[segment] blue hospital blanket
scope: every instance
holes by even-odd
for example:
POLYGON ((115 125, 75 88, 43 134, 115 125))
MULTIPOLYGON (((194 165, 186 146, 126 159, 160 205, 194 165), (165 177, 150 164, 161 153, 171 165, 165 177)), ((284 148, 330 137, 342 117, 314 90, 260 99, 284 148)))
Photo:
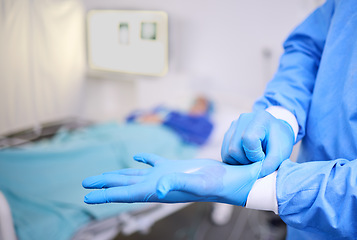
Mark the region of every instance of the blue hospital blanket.
POLYGON ((193 144, 202 145, 206 142, 210 135, 213 129, 213 125, 211 121, 207 115, 189 115, 180 113, 176 111, 171 111, 165 118, 163 125, 167 126, 176 132, 185 142, 193 144))
POLYGON ((148 112, 144 111, 137 110, 131 113, 125 120, 130 123, 135 122, 139 119, 144 116, 153 114, 157 116, 162 118, 162 123, 171 129, 182 138, 183 141, 189 144, 197 145, 201 145, 205 144, 209 137, 213 129, 213 124, 211 120, 210 115, 212 113, 213 109, 212 103, 210 103, 206 113, 198 114, 193 114, 170 110, 163 106, 159 106, 148 112))
POLYGON ((194 157, 198 148, 185 143, 171 130, 165 126, 108 123, 94 126, 70 133, 65 131, 60 132, 51 140, 43 141, 23 149, 11 149, 0 151, 0 188, 9 202, 17 235, 20 240, 34 239, 38 240, 45 239, 67 240, 71 238, 78 228, 95 219, 103 219, 125 211, 141 207, 143 204, 122 204, 86 205, 83 201, 83 197, 89 191, 82 188, 81 183, 84 178, 94 175, 123 168, 136 167, 147 167, 132 160, 132 156, 139 152, 148 152, 158 154, 170 159, 185 159, 194 157))

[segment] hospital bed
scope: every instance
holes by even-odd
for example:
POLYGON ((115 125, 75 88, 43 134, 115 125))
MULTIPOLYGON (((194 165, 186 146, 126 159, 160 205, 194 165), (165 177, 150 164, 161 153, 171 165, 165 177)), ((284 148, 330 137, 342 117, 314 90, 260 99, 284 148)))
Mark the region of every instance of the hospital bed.
MULTIPOLYGON (((154 224, 159 220, 187 206, 187 203, 179 204, 165 204, 148 203, 139 205, 131 204, 129 208, 108 214, 105 214, 105 217, 94 218, 90 221, 83 221, 83 225, 77 226, 70 238, 74 240, 97 239, 99 240, 112 239, 119 233, 129 235, 135 232, 147 233, 154 224)), ((194 153, 194 157, 199 158, 207 158, 220 159, 220 149, 224 134, 233 119, 237 118, 239 111, 233 108, 220 106, 215 108, 215 112, 212 117, 213 122, 215 127, 207 143, 201 147, 194 153)), ((14 134, 6 138, 0 139, 0 148, 6 149, 8 147, 14 145, 21 147, 31 145, 34 140, 46 138, 64 127, 70 130, 89 126, 91 123, 83 121, 75 121, 71 120, 50 125, 43 127, 42 134, 36 133, 25 132, 21 134, 14 134)), ((19 230, 12 222, 12 215, 9 206, 11 204, 0 190, 0 239, 11 240, 17 238, 16 234, 19 230)), ((37 224, 41 229, 47 225, 41 226, 41 222, 37 222, 34 218, 32 224, 37 224)), ((101 205, 110 209, 111 205, 101 205)), ((112 204, 114 206, 121 204, 112 204)), ((23 198, 21 201, 25 201, 23 198)))

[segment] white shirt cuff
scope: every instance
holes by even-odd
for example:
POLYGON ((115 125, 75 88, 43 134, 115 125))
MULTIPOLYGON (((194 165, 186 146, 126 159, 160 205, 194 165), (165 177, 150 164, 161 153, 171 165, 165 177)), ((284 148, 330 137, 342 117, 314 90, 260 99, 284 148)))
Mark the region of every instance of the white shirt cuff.
POLYGON ((293 114, 289 111, 283 107, 279 106, 272 106, 266 109, 267 113, 268 112, 276 118, 279 119, 286 121, 292 128, 295 136, 295 141, 296 141, 299 129, 298 123, 296 118, 294 114, 293 114))
POLYGON ((276 171, 271 174, 266 176, 266 177, 259 179, 255 182, 248 196, 246 204, 246 208, 261 210, 265 210, 272 211, 276 214, 278 214, 278 206, 276 194, 276 181, 277 171, 276 171))

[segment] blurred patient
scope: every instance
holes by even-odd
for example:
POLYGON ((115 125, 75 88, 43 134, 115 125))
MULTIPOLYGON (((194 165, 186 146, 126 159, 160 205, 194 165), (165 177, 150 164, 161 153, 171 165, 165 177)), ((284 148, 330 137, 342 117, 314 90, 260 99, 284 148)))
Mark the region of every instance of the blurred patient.
POLYGON ((213 105, 206 97, 200 96, 194 100, 192 105, 187 112, 182 112, 174 110, 170 110, 162 106, 157 107, 152 110, 148 111, 136 111, 131 114, 127 117, 127 122, 147 123, 154 124, 162 124, 170 128, 174 131, 186 142, 192 144, 199 145, 203 145, 207 140, 213 128, 213 125, 210 119, 210 114, 212 113, 213 105))

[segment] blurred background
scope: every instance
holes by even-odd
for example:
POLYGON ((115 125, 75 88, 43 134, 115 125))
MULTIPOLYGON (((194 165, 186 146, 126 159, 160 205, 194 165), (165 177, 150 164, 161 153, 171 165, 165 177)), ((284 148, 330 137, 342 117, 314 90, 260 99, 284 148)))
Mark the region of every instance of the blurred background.
POLYGON ((267 1, 259 0, 249 1, 229 0, 221 2, 215 1, 168 1, 160 0, 146 1, 142 0, 120 1, 113 0, 61 1, 38 0, 28 1, 21 0, 13 1, 2 0, 0 6, 0 53, 0 98, 0 133, 3 134, 48 122, 73 116, 96 121, 104 121, 110 119, 120 119, 134 108, 150 107, 163 102, 178 105, 198 93, 206 94, 215 101, 229 104, 246 111, 250 110, 255 99, 261 95, 267 82, 273 75, 278 65, 279 56, 282 52, 282 43, 292 29, 317 6, 321 4, 322 0, 277 0, 267 1), (130 74, 90 74, 88 58, 87 12, 94 9, 137 10, 157 10, 166 12, 168 17, 168 72, 161 77, 130 74))
MULTIPOLYGON (((129 159, 139 149, 131 146, 141 145, 145 151, 153 151, 168 157, 205 157, 220 160, 220 144, 229 125, 240 113, 250 111, 253 103, 263 92, 266 84, 273 76, 278 66, 284 40, 297 24, 323 2, 323 0, 226 0, 222 1, 204 0, 191 1, 185 0, 101 0, 0 0, 0 149, 0 205, 7 209, 0 207, 0 239, 178 239, 285 239, 285 225, 274 213, 260 212, 222 204, 200 203, 185 205, 165 205, 155 213, 146 215, 146 208, 140 214, 136 211, 123 213, 122 208, 114 217, 107 213, 116 207, 100 207, 106 214, 93 213, 91 208, 83 203, 84 192, 79 184, 84 177, 120 167, 115 163, 106 168, 96 167, 97 161, 112 157, 106 154, 113 148, 102 149, 104 142, 120 145, 121 152, 116 149, 115 153, 122 159, 129 159), (126 137, 144 132, 132 127, 123 133, 124 126, 107 126, 69 135, 57 135, 62 126, 70 130, 113 121, 121 124, 136 111, 164 105, 172 109, 185 110, 194 103, 197 96, 203 96, 208 103, 206 111, 214 114, 214 130, 202 152, 197 155, 183 155, 182 148, 189 149, 164 129, 147 130, 145 138, 126 137), (62 192, 70 188, 72 193, 63 192, 63 199, 48 197, 53 182, 59 183, 63 181, 50 178, 59 175, 71 179, 70 170, 76 178, 65 186, 56 185, 62 192), (40 175, 52 167, 49 163, 41 166, 43 159, 53 159, 61 163, 62 159, 72 159, 73 163, 87 159, 86 164, 64 168, 58 165, 45 176, 40 175), (31 191, 29 178, 48 183, 40 193, 31 191), (159 152, 166 148, 169 141, 173 150, 170 154, 159 152), (51 202, 58 212, 55 217, 47 205, 51 202), (150 139, 154 136, 165 135, 164 141, 150 139), (22 189, 27 189, 26 195, 34 205, 28 204, 22 189), (69 224, 76 216, 83 216, 78 222, 69 224), (38 209, 45 209, 52 213, 42 215, 38 209), (123 136, 119 141, 116 137, 117 130, 123 136), (64 212, 71 212, 69 216, 63 217, 64 212), (20 159, 25 165, 17 164, 20 159), (80 175, 77 169, 84 169, 80 175)), ((133 167, 125 163, 122 167, 133 167)), ((157 210, 157 204, 152 209, 157 210)))

